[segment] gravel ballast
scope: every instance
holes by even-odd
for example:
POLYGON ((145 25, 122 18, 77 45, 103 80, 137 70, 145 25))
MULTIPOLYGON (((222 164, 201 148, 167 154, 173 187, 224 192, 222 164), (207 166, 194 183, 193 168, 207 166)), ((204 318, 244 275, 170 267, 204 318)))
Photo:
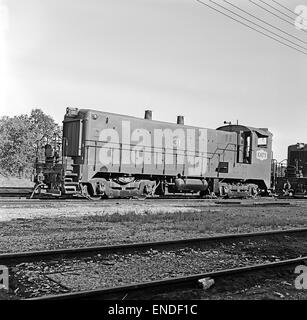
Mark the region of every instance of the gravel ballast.
POLYGON ((18 294, 29 297, 72 291, 88 290, 111 287, 184 276, 218 270, 270 262, 275 262, 285 259, 295 258, 302 254, 307 255, 306 245, 307 239, 286 236, 283 247, 279 244, 282 238, 269 240, 265 239, 254 241, 235 242, 227 244, 222 243, 207 245, 203 247, 196 246, 171 250, 149 250, 125 254, 115 253, 103 255, 100 254, 79 259, 68 259, 47 262, 23 263, 13 267, 12 271, 14 275, 12 281, 23 288, 18 294))

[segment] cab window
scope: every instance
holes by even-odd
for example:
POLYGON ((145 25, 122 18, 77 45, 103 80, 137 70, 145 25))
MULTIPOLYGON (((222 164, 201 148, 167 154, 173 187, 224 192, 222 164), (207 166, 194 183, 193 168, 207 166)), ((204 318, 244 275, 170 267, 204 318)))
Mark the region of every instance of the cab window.
POLYGON ((268 137, 264 136, 259 136, 258 134, 257 142, 257 146, 259 147, 266 148, 268 145, 268 137))
POLYGON ((237 156, 237 161, 238 163, 242 163, 251 164, 252 156, 251 134, 251 132, 250 131, 248 132, 242 132, 238 133, 238 137, 237 156))

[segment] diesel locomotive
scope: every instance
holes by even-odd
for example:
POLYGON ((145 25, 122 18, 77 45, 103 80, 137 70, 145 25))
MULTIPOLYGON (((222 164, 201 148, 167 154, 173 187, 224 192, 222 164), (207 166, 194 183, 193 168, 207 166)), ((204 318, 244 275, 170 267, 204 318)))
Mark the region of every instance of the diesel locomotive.
POLYGON ((48 143, 45 147, 45 161, 37 160, 35 166, 36 185, 34 194, 39 195, 45 194, 57 196, 116 197, 153 196, 173 194, 194 194, 203 197, 213 195, 228 197, 239 197, 252 196, 269 189, 271 183, 272 133, 266 128, 257 128, 236 124, 226 124, 216 129, 209 129, 185 125, 183 116, 178 116, 176 123, 170 123, 152 120, 152 111, 146 110, 144 118, 140 118, 94 110, 67 108, 63 123, 63 132, 61 148, 48 143))

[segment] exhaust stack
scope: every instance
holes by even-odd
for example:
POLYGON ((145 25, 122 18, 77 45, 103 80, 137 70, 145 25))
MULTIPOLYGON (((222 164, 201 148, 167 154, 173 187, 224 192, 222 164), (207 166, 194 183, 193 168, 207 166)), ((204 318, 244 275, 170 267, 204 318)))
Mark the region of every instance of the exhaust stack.
POLYGON ((150 110, 146 110, 145 113, 144 119, 148 120, 152 120, 152 111, 150 110))
POLYGON ((182 125, 184 125, 184 116, 177 116, 177 124, 182 125))

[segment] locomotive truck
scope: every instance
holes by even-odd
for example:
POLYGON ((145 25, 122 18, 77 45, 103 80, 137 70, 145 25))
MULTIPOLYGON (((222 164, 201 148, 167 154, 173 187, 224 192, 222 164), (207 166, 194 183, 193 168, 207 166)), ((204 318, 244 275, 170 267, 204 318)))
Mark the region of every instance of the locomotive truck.
POLYGON ((44 194, 58 196, 117 197, 151 196, 173 194, 195 194, 201 197, 214 194, 225 197, 238 197, 253 196, 260 192, 265 192, 270 188, 271 178, 272 144, 272 135, 267 128, 257 128, 236 124, 227 124, 216 129, 209 129, 185 125, 183 116, 178 116, 176 123, 171 123, 152 120, 152 111, 146 110, 144 119, 135 117, 88 109, 67 108, 63 123, 63 133, 61 150, 56 152, 51 144, 45 145, 45 161, 35 163, 36 179, 35 195, 44 194))

